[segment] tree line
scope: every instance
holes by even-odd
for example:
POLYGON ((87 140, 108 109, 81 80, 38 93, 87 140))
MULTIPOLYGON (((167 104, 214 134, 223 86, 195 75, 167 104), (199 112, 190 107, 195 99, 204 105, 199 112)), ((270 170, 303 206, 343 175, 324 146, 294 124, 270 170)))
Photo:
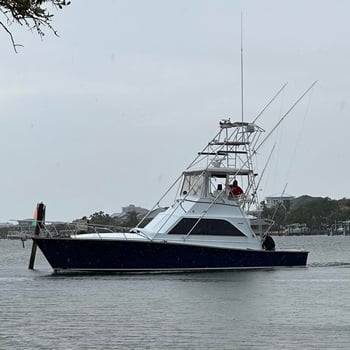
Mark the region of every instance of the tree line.
MULTIPOLYGON (((262 217, 274 220, 275 223, 271 230, 282 231, 288 225, 299 223, 304 224, 310 229, 310 233, 327 233, 335 222, 350 221, 350 199, 345 198, 338 200, 332 199, 328 197, 313 197, 305 195, 286 202, 282 202, 272 208, 268 208, 263 204, 262 217)), ((113 217, 101 211, 90 215, 89 220, 89 224, 105 225, 125 227, 135 227, 140 220, 136 212, 132 211, 122 218, 117 217, 113 217)))
MULTIPOLYGON (((323 234, 328 233, 334 223, 341 222, 350 221, 350 199, 345 198, 338 200, 327 198, 306 196, 302 196, 287 202, 281 202, 274 207, 270 208, 263 205, 262 218, 272 219, 275 223, 271 230, 278 232, 283 232, 287 226, 295 223, 304 224, 309 228, 311 234, 323 234)), ((115 217, 102 211, 98 211, 88 216, 73 221, 87 220, 90 225, 106 225, 116 227, 125 228, 125 232, 130 228, 135 227, 141 219, 135 211, 128 212, 124 217, 115 217)), ((9 232, 18 230, 18 225, 11 225, 0 228, 0 238, 4 238, 9 232)))
POLYGON ((273 219, 276 222, 272 230, 280 231, 288 225, 295 224, 295 223, 304 224, 310 229, 310 233, 327 233, 336 222, 346 221, 350 221, 350 199, 345 198, 338 200, 331 199, 328 197, 323 198, 321 197, 302 196, 287 202, 281 202, 274 207, 270 208, 264 207, 262 215, 263 218, 273 219))
MULTIPOLYGON (((109 230, 116 228, 121 232, 128 232, 130 228, 135 227, 139 222, 141 218, 138 216, 136 211, 132 211, 127 213, 122 218, 118 217, 114 217, 109 214, 102 211, 99 211, 94 213, 89 216, 85 216, 81 218, 75 220, 71 223, 54 223, 55 231, 60 232, 64 232, 70 227, 81 225, 82 221, 89 225, 87 232, 94 232, 96 227, 97 228, 100 226, 105 226, 109 227, 109 230)), ((30 219, 24 224, 15 225, 9 224, 8 226, 4 226, 0 228, 0 238, 6 238, 9 234, 14 233, 33 233, 35 225, 31 224, 30 219)), ((48 228, 51 226, 48 224, 48 228)))

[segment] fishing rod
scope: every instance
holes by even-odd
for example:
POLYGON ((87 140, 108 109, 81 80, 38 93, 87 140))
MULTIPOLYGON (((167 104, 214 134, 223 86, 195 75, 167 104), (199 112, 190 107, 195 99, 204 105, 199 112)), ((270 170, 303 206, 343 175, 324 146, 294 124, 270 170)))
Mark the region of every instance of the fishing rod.
MULTIPOLYGON (((276 215, 278 210, 282 205, 283 203, 281 199, 280 201, 276 207, 275 208, 274 212, 272 216, 272 222, 266 230, 263 235, 263 236, 267 235, 270 230, 274 224, 274 219, 276 215)), ((287 188, 288 183, 286 183, 281 194, 280 198, 282 198, 284 196, 286 188, 287 188)))

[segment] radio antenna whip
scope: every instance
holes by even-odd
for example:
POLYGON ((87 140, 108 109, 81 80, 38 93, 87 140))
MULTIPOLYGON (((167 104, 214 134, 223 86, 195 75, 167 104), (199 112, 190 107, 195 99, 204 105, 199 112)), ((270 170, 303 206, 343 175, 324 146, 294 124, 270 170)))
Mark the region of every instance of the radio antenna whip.
POLYGON ((243 81, 243 15, 241 12, 241 110, 242 124, 244 120, 244 104, 243 81))

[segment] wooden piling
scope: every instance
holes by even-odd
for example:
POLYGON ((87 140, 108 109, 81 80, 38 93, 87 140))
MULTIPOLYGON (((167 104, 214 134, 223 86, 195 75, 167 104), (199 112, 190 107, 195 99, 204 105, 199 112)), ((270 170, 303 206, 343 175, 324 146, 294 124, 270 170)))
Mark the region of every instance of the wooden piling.
POLYGON ((28 269, 34 269, 35 256, 36 256, 37 245, 33 240, 32 247, 29 263, 28 269))
MULTIPOLYGON (((40 232, 41 228, 43 228, 45 220, 45 214, 46 208, 45 206, 42 202, 37 204, 36 210, 34 215, 33 222, 36 220, 35 227, 34 235, 37 236, 41 233, 40 232)), ((33 241, 31 253, 29 262, 28 269, 34 269, 34 265, 37 248, 37 244, 33 241)))

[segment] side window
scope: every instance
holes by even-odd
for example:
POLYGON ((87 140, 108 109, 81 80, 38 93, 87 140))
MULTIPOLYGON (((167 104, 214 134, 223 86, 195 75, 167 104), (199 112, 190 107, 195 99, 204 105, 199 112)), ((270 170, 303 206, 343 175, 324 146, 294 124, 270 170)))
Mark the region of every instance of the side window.
POLYGON ((202 219, 197 223, 198 219, 194 218, 183 218, 180 222, 174 226, 168 234, 180 234, 184 235, 189 233, 191 230, 191 236, 192 235, 213 235, 236 236, 245 236, 240 230, 230 223, 224 220, 216 219, 202 219))
POLYGON ((202 196, 204 191, 204 176, 201 174, 190 174, 185 176, 182 185, 180 195, 188 194, 192 196, 202 196))

